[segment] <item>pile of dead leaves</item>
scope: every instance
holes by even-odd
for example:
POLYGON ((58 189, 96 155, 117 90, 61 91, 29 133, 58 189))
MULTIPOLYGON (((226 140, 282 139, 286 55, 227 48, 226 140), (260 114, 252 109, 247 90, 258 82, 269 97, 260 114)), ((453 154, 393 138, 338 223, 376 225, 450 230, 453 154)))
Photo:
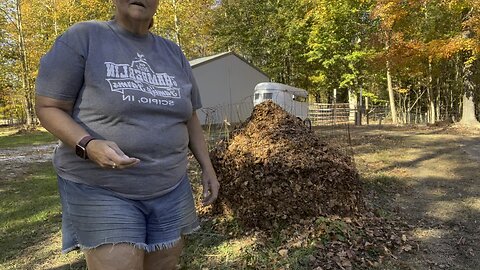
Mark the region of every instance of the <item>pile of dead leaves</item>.
POLYGON ((352 214, 363 208, 362 189, 358 174, 351 157, 344 154, 340 150, 330 146, 321 140, 298 119, 271 101, 267 101, 255 107, 249 120, 233 134, 231 138, 218 144, 211 152, 211 159, 221 181, 221 192, 216 210, 227 211, 235 217, 247 228, 271 229, 283 225, 297 224, 306 218, 334 214, 343 216, 352 214))

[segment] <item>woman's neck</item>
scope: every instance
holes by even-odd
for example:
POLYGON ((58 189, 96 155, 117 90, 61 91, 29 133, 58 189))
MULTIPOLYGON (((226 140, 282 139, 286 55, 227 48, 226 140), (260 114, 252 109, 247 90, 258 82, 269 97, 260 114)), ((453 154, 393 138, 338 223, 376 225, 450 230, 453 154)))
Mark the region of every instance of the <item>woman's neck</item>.
POLYGON ((127 31, 133 33, 131 34, 140 35, 145 35, 149 33, 149 26, 150 22, 136 21, 128 20, 124 20, 118 19, 117 17, 114 19, 116 23, 127 31))

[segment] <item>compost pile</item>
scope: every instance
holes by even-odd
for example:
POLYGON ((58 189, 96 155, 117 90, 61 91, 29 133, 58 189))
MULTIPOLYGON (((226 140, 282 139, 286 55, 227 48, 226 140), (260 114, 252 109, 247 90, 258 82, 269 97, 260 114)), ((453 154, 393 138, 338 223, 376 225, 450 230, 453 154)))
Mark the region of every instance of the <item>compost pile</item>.
POLYGON ((343 216, 353 214, 363 207, 362 191, 358 173, 351 158, 338 149, 330 146, 323 142, 297 118, 287 112, 270 100, 255 106, 250 119, 233 133, 230 140, 219 143, 210 153, 213 164, 221 181, 221 192, 217 206, 217 211, 229 211, 247 228, 271 229, 281 224, 296 224, 305 218, 322 216, 334 214, 343 216))

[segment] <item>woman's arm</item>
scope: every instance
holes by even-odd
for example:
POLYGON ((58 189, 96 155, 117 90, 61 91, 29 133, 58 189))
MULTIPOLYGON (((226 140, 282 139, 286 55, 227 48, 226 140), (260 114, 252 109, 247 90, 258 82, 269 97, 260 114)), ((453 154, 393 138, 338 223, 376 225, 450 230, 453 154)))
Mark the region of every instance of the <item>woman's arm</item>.
MULTIPOLYGON (((39 119, 44 127, 55 136, 71 148, 75 148, 76 144, 84 137, 89 135, 87 131, 72 119, 71 115, 73 107, 73 102, 69 101, 65 101, 37 95, 36 98, 36 112, 39 119)), ((132 166, 138 163, 139 159, 127 157, 114 142, 96 139, 90 142, 87 146, 88 158, 102 167, 112 167, 114 164, 120 168, 124 168, 132 166)))
POLYGON ((69 146, 75 148, 76 143, 80 141, 84 136, 89 135, 81 126, 74 122, 70 115, 71 115, 73 107, 73 102, 60 100, 36 95, 36 112, 38 117, 42 124, 42 126, 63 142, 69 146))
POLYGON ((205 206, 211 204, 218 197, 218 193, 220 185, 210 159, 202 128, 195 111, 192 116, 188 122, 187 121, 187 126, 189 134, 189 147, 192 152, 199 163, 201 167, 202 171, 203 199, 203 203, 205 206))

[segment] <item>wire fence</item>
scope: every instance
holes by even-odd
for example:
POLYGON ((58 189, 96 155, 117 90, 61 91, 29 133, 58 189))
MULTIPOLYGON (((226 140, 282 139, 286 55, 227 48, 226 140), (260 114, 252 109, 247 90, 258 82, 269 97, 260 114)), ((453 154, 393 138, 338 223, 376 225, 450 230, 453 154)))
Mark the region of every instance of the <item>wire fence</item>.
POLYGON ((9 126, 18 125, 22 123, 22 120, 14 118, 11 118, 7 119, 0 119, 0 126, 9 126))
POLYGON ((243 102, 241 103, 229 104, 223 105, 219 105, 212 107, 201 108, 199 113, 199 118, 201 123, 206 126, 213 125, 228 123, 240 123, 244 121, 250 116, 253 109, 253 102, 243 102))
MULTIPOLYGON (((224 105, 204 108, 200 109, 201 120, 208 140, 209 147, 212 147, 221 140, 228 141, 232 132, 248 119, 253 109, 253 105, 251 101, 229 105, 224 105)), ((350 125, 355 124, 356 118, 361 117, 356 109, 351 109, 348 103, 331 104, 309 103, 308 117, 312 123, 312 127, 318 130, 321 127, 319 132, 326 136, 334 137, 337 136, 344 144, 348 144, 349 131, 350 125), (326 129, 324 126, 329 126, 332 128, 326 129)), ((385 117, 380 115, 379 108, 370 112, 369 117, 375 120, 385 117)))
POLYGON ((388 115, 389 111, 388 106, 370 106, 367 108, 360 109, 356 107, 352 107, 349 103, 338 103, 334 104, 324 103, 311 103, 309 106, 309 117, 312 122, 312 126, 317 126, 344 125, 349 124, 353 125, 372 124, 383 124, 388 115))
POLYGON ((352 112, 355 113, 355 112, 351 110, 349 104, 347 103, 330 104, 326 103, 310 103, 309 106, 309 114, 308 114, 313 126, 334 125, 341 124, 345 124, 349 122, 352 118, 352 112))

